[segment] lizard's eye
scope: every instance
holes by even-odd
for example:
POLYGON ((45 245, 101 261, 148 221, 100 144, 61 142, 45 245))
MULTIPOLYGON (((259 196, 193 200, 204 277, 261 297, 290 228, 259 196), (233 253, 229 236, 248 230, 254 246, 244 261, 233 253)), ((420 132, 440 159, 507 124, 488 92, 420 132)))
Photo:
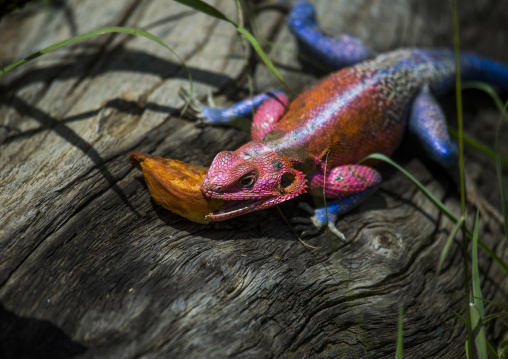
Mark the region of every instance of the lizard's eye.
POLYGON ((293 182, 295 178, 292 174, 288 173, 284 174, 283 174, 281 178, 281 182, 280 184, 283 189, 284 189, 290 186, 293 182))
POLYGON ((241 178, 237 182, 239 186, 244 188, 248 188, 253 186, 256 180, 256 175, 252 173, 248 173, 250 174, 245 175, 241 178))

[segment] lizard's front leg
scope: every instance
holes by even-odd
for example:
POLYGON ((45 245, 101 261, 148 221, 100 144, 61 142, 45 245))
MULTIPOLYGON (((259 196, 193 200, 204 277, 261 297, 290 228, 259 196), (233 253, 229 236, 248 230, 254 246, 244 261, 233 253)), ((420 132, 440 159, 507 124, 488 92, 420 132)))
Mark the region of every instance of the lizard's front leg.
MULTIPOLYGON (((272 129, 274 124, 281 118, 286 111, 288 103, 288 98, 283 92, 277 91, 273 91, 255 96, 236 103, 229 107, 224 108, 216 107, 212 104, 208 106, 202 104, 197 101, 191 103, 192 108, 199 120, 201 124, 220 125, 226 125, 238 117, 253 117, 253 122, 251 132, 253 140, 260 140, 268 132, 272 129)), ((186 93, 181 93, 182 97, 185 97, 186 93)))
POLYGON ((378 171, 368 166, 356 165, 346 165, 333 168, 329 173, 323 174, 319 173, 310 177, 309 182, 309 192, 314 195, 326 197, 332 199, 326 202, 326 207, 322 207, 315 210, 304 204, 302 208, 310 212, 311 218, 295 218, 294 221, 300 223, 313 224, 315 228, 310 230, 303 227, 305 226, 297 226, 297 230, 307 229, 302 233, 303 236, 317 233, 322 229, 327 226, 335 235, 344 240, 344 235, 335 227, 335 222, 339 215, 343 214, 356 207, 377 189, 381 181, 381 176, 378 171))

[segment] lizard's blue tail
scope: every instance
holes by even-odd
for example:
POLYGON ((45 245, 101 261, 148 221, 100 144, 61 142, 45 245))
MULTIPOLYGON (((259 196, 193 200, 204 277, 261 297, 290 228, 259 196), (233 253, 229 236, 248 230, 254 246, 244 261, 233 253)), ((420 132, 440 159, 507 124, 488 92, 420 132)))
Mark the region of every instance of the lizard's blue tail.
MULTIPOLYGON (((442 48, 435 48, 431 49, 404 49, 381 55, 376 58, 377 66, 381 66, 386 62, 389 69, 392 62, 398 62, 400 66, 406 67, 406 70, 414 71, 422 83, 428 83, 431 87, 432 91, 435 95, 439 95, 451 89, 455 86, 455 56, 453 50, 442 48)), ((505 91, 508 91, 508 65, 503 64, 487 58, 468 52, 460 52, 461 68, 461 76, 463 81, 482 81, 496 86, 505 91)))
MULTIPOLYGON (((438 48, 425 50, 417 49, 412 52, 414 58, 419 59, 425 59, 432 65, 430 70, 426 66, 420 67, 425 70, 420 73, 425 77, 431 74, 428 80, 434 93, 437 95, 441 94, 449 90, 455 86, 455 62, 453 49, 442 49, 438 48)), ((482 81, 498 87, 502 90, 508 91, 508 66, 485 57, 469 52, 460 52, 461 68, 461 78, 465 81, 482 81)))

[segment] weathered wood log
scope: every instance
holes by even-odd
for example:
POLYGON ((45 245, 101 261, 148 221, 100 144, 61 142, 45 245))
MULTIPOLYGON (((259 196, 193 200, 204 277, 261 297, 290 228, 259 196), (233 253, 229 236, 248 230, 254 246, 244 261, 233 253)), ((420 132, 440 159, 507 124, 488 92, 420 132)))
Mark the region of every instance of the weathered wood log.
MULTIPOLYGON (((439 277, 434 276, 441 251, 453 225, 400 174, 389 168, 382 169, 385 180, 378 194, 339 221, 338 226, 348 239, 343 243, 325 233, 307 242, 322 249, 312 250, 298 242, 275 208, 216 224, 200 225, 181 218, 152 203, 141 174, 128 161, 129 152, 139 151, 207 166, 219 150, 234 149, 249 139, 247 134, 232 128, 200 128, 180 112, 184 102, 176 96, 180 87, 188 87, 186 71, 168 51, 146 39, 110 33, 49 54, 0 78, 0 332, 0 357, 105 358, 158 357, 308 357, 331 356, 350 358, 394 357, 399 305, 404 309, 404 356, 410 358, 463 358, 466 328, 448 309, 464 313, 461 240, 455 240, 439 277)), ((229 102, 246 95, 246 75, 253 69, 255 92, 282 86, 261 66, 247 67, 242 45, 233 27, 175 3, 164 1, 79 1, 70 1, 48 12, 38 5, 5 17, 0 24, 0 57, 4 66, 55 42, 105 26, 121 25, 143 28, 160 37, 181 56, 192 71, 197 96, 214 90, 219 101, 229 102)), ((380 2, 365 0, 353 2, 317 2, 319 18, 330 33, 348 32, 380 51, 406 46, 451 46, 452 33, 450 7, 441 1, 415 1, 380 2)), ((460 3, 463 47, 508 63, 506 19, 502 0, 460 3)), ((272 9, 259 13, 259 34, 285 46, 271 53, 291 87, 301 90, 316 78, 303 72, 296 58, 296 46, 284 23, 284 15, 272 9)), ((458 197, 441 169, 419 158, 409 143, 395 157, 458 214, 458 197)), ((483 297, 506 304, 508 281, 498 265, 481 251, 483 297)), ((501 255, 503 248, 502 228, 495 220, 481 218, 480 238, 501 255)), ((496 123, 498 115, 485 98, 476 93, 467 98, 481 103, 466 115, 475 119, 474 126, 496 123)), ((304 196, 280 206, 286 217, 302 215, 294 204, 311 199, 304 196)), ((234 18, 234 1, 209 1, 234 18)), ((485 193, 494 192, 495 178, 482 168, 485 193)), ((507 333, 493 323, 487 329, 495 344, 507 333)), ((486 161, 475 155, 467 165, 477 169, 486 161)), ((453 98, 443 103, 453 118, 453 98)))

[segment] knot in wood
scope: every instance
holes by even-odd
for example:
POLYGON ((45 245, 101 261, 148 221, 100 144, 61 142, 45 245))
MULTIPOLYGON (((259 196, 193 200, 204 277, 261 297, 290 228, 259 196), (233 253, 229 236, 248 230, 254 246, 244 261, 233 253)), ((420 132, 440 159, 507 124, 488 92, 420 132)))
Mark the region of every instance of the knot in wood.
POLYGON ((372 242, 373 247, 378 250, 390 250, 390 251, 402 249, 402 242, 398 235, 389 231, 385 230, 380 230, 373 235, 372 242))

